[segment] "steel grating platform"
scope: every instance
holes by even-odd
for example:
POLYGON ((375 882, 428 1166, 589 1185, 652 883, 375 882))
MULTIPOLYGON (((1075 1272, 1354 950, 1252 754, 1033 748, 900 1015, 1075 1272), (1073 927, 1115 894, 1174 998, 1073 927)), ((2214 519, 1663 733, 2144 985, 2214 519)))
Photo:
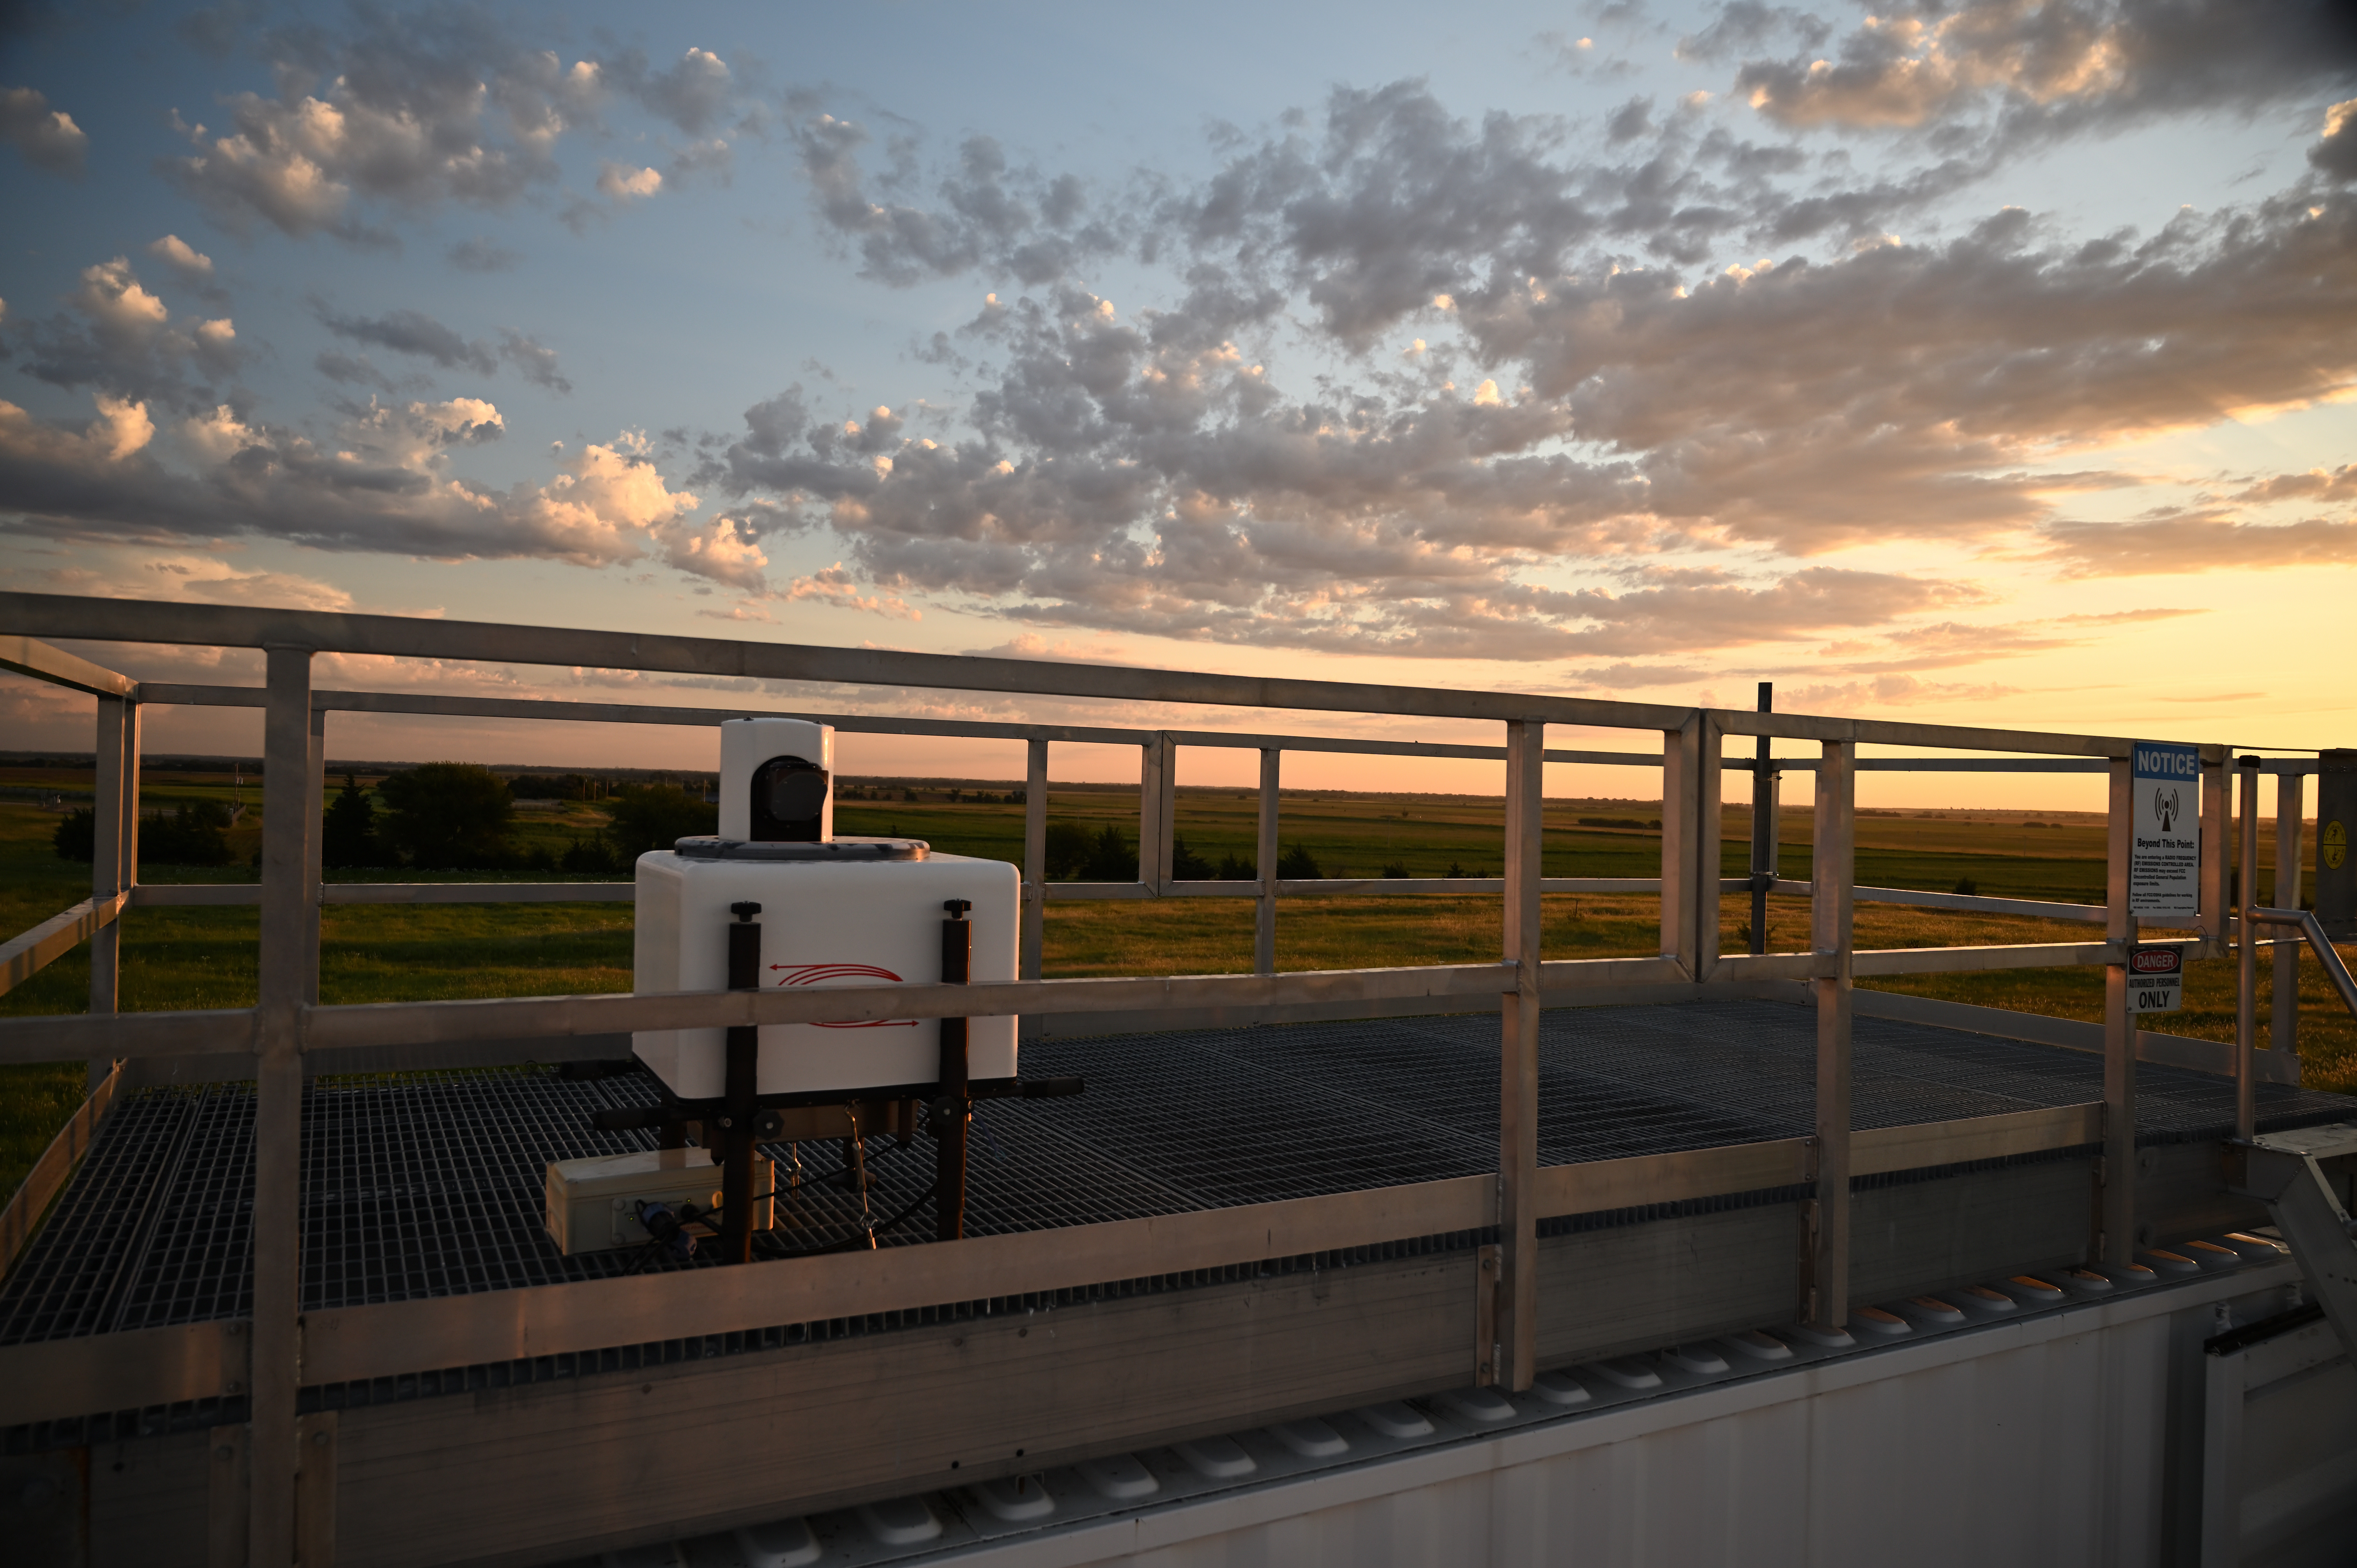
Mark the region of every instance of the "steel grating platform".
MULTIPOLYGON (((971 1162, 968 1232, 974 1235, 1067 1226, 1480 1174, 1495 1169, 1498 1018, 1480 1015, 1052 1039, 1024 1047, 1026 1074, 1083 1074, 1084 1097, 980 1104, 971 1162)), ((591 1111, 654 1101, 643 1076, 570 1082, 542 1068, 327 1080, 305 1091, 303 1310, 604 1277, 648 1263, 626 1251, 562 1257, 542 1229, 544 1168, 549 1161, 653 1147, 653 1133, 597 1131, 591 1111)), ((249 1296, 253 1097, 249 1084, 147 1090, 119 1100, 44 1229, 0 1291, 0 1346, 244 1315, 249 1296)), ((1813 1131, 1813 1013, 1775 1001, 1549 1010, 1541 1020, 1540 1162, 1555 1165, 1803 1135, 1813 1131)), ((1854 1109, 1859 1129, 1901 1126, 2101 1099, 2103 1062, 2095 1056, 1930 1026, 1858 1016, 1854 1023, 1854 1109)), ((781 1175, 781 1221, 800 1247, 858 1237, 863 1200, 843 1179, 840 1144, 772 1144, 781 1175)), ((2231 1132, 2233 1084, 2213 1076, 2145 1063, 2138 1071, 2139 1144, 2219 1138, 2231 1132)), ((886 1245, 930 1237, 931 1142, 874 1137, 863 1146, 873 1183, 864 1208, 871 1223, 918 1207, 886 1245)), ((513 1369, 518 1380, 774 1345, 932 1319, 933 1309, 846 1325, 802 1325, 706 1342, 638 1348, 513 1369)), ((2347 1097, 2259 1084, 2261 1131, 2344 1119, 2347 1097)), ((1472 1244, 1470 1233, 1364 1250, 1367 1258, 1472 1244)), ((1204 1282, 1225 1274, 1117 1283, 1068 1299, 1204 1282)), ((424 1372, 376 1391, 380 1399, 440 1391, 441 1374, 424 1372)), ((1588 1229, 1654 1217, 1629 1211, 1550 1221, 1548 1230, 1588 1229)), ((1683 1207, 1729 1207, 1795 1197, 1781 1189, 1683 1207)), ((510 1377, 470 1368, 453 1388, 510 1377)), ((941 1313, 987 1313, 1002 1304, 975 1303, 941 1313)))

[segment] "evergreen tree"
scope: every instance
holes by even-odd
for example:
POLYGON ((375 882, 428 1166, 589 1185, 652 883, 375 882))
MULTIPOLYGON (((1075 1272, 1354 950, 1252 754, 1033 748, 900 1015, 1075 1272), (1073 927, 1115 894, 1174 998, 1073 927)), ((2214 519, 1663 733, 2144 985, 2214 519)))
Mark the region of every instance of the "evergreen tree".
POLYGON ((347 869, 380 865, 382 859, 375 829, 375 810, 368 793, 358 786, 355 775, 348 771, 343 787, 326 811, 323 825, 322 859, 328 868, 347 869))

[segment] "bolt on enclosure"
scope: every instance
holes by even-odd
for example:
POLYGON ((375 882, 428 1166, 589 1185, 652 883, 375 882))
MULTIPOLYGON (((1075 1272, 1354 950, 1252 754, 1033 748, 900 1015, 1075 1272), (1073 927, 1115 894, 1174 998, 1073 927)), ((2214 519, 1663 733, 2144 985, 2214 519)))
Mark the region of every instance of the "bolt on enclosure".
MULTIPOLYGON (((650 1151, 552 1162, 546 1166, 545 1226, 560 1251, 566 1255, 642 1244, 651 1240, 636 1213, 640 1202, 692 1203, 705 1210, 721 1202, 721 1167, 712 1162, 711 1151, 698 1148, 650 1151)), ((774 1176, 770 1160, 756 1156, 754 1190, 757 1195, 754 1229, 767 1230, 772 1224, 774 1176)))
MULTIPOLYGON (((832 729, 804 721, 760 718, 722 724, 721 836, 642 855, 637 865, 634 989, 640 992, 727 990, 726 929, 733 904, 759 904, 759 972, 762 989, 937 983, 942 980, 942 909, 951 898, 971 903, 973 983, 1010 982, 1017 977, 1020 877, 1006 862, 934 854, 918 841, 832 837, 832 729)), ((935 1083, 940 1074, 939 1026, 933 1019, 766 1026, 759 1029, 758 1095, 820 1093, 935 1083)), ((681 1100, 716 1099, 725 1091, 726 1029, 713 1028, 638 1032, 633 1050, 681 1100)), ((968 1026, 969 1076, 978 1081, 1017 1074, 1016 1018, 974 1018, 968 1026)))

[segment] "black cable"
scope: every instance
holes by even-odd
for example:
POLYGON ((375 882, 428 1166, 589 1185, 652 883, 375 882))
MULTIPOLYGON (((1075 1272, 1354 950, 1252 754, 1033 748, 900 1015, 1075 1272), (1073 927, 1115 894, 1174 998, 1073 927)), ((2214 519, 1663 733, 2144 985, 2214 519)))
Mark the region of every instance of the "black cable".
POLYGON ((863 1242, 872 1245, 873 1238, 896 1228, 913 1215, 917 1209, 938 1195, 940 1183, 937 1176, 934 1182, 895 1217, 870 1229, 863 1229, 854 1235, 837 1242, 816 1248, 769 1253, 768 1262, 823 1255, 857 1249, 863 1242))

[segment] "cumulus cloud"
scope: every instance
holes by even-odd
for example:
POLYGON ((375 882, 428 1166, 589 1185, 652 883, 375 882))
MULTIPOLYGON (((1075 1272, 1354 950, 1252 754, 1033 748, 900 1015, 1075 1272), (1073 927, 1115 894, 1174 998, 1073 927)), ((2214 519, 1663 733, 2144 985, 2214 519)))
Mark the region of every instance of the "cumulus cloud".
POLYGON ((597 185, 599 191, 617 204, 651 197, 662 190, 663 180, 661 172, 651 167, 636 167, 608 161, 602 164, 597 185))
POLYGON ((100 541, 273 538, 326 550, 386 553, 445 561, 529 557, 597 567, 652 559, 696 577, 759 590, 764 556, 734 523, 700 521, 697 496, 670 487, 635 433, 585 446, 545 481, 491 488, 455 470, 454 456, 502 436, 506 420, 493 403, 476 398, 371 403, 341 423, 328 442, 249 417, 225 404, 178 421, 166 440, 146 406, 100 395, 97 417, 77 427, 43 422, 14 404, 0 401, 0 489, 12 532, 100 541))
MULTIPOLYGON (((164 170, 234 231, 263 223, 296 237, 325 233, 360 243, 391 243, 391 234, 362 215, 368 202, 414 214, 452 203, 498 209, 561 179, 555 148, 568 133, 598 134, 606 109, 618 98, 633 102, 694 136, 704 137, 734 102, 733 78, 716 54, 695 48, 665 70, 651 70, 635 51, 609 60, 575 59, 523 46, 480 12, 446 10, 421 15, 361 12, 355 28, 339 37, 318 28, 287 28, 264 35, 260 46, 279 79, 274 97, 244 91, 222 101, 226 126, 183 125, 192 149, 164 170)), ((610 166, 599 187, 618 199, 652 194, 661 174, 610 166)), ((470 242, 453 256, 462 267, 499 256, 499 247, 470 242)), ((700 155, 707 168, 717 155, 707 143, 700 155)))
POLYGON ((2333 104, 2327 113, 2319 142, 2308 152, 2310 163, 2324 173, 2341 181, 2357 180, 2357 97, 2333 104))
POLYGON ((51 108, 45 95, 34 88, 19 87, 0 90, 0 138, 15 147, 28 164, 51 173, 77 177, 83 172, 89 140, 69 113, 51 108))
MULTIPOLYGON (((2195 0, 2166 5, 2121 0, 1966 0, 1956 5, 1903 4, 1868 15, 1828 57, 1815 52, 1824 39, 1803 37, 1803 51, 1781 59, 1749 59, 1736 73, 1735 87, 1762 115, 1785 127, 1908 130, 1972 121, 2003 143, 2029 144, 2082 129, 2108 129, 2151 117, 2210 109, 2247 110, 2357 74, 2357 21, 2335 0, 2195 0)), ((1768 11, 1731 5, 1693 48, 1725 27, 1716 55, 1739 37, 1766 38, 1768 11)))
POLYGON ((201 383, 233 373, 242 357, 231 318, 174 317, 165 302, 143 284, 127 256, 119 256, 83 268, 62 312, 0 326, 0 338, 36 378, 64 387, 96 386, 123 400, 179 403, 205 394, 201 383))
POLYGON ((198 280, 210 280, 214 269, 211 258, 197 251, 175 234, 168 234, 148 244, 148 252, 187 277, 198 280))
POLYGON ((838 563, 821 571, 792 579, 779 596, 789 602, 807 601, 905 620, 919 620, 922 616, 898 596, 887 594, 861 595, 856 578, 838 563))

